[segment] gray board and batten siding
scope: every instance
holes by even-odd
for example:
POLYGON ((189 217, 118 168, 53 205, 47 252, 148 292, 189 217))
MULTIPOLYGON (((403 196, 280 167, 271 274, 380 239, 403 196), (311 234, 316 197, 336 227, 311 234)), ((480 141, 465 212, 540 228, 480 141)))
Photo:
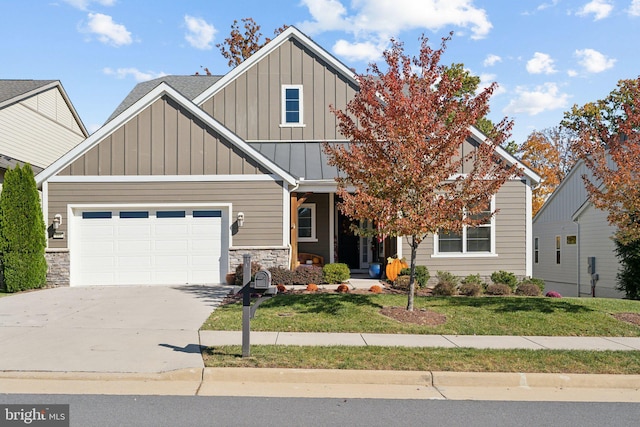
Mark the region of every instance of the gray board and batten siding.
POLYGON ((268 174, 269 172, 240 150, 229 143, 168 97, 164 96, 117 129, 98 144, 59 173, 59 175, 85 176, 116 175, 215 175, 238 174, 268 174))
POLYGON ((357 87, 321 58, 294 39, 290 39, 256 63, 200 105, 202 109, 247 142, 258 141, 324 141, 345 140, 337 131, 338 123, 334 114, 329 111, 329 104, 344 110, 348 100, 353 98, 357 87), (303 85, 303 118, 304 126, 281 126, 281 98, 282 85, 303 85))

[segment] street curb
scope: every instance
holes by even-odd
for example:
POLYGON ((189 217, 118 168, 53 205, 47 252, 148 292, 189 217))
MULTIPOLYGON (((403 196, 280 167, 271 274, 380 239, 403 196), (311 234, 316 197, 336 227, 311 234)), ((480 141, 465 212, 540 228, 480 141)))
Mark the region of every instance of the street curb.
POLYGON ((558 388, 600 388, 623 389, 640 389, 640 375, 578 374, 546 373, 484 373, 462 372, 432 372, 433 382, 433 387, 515 387, 558 388))
POLYGON ((66 381, 114 381, 112 382, 124 381, 201 381, 203 373, 203 368, 188 368, 172 371, 149 373, 103 372, 70 372, 38 371, 0 371, 0 379, 25 380, 43 380, 66 381))
POLYGON ((400 385, 432 386, 432 374, 427 371, 382 371, 307 369, 250 368, 204 368, 203 383, 220 381, 229 382, 242 382, 249 381, 253 382, 276 383, 353 384, 400 385))

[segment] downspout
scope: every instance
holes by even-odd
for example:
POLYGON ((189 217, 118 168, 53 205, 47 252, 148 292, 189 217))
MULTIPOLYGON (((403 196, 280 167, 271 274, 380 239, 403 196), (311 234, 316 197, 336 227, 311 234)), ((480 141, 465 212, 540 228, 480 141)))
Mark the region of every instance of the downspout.
POLYGON ((576 220, 572 221, 576 224, 577 230, 577 257, 576 261, 577 291, 577 295, 578 299, 581 295, 580 268, 580 249, 581 245, 580 226, 579 222, 576 220))

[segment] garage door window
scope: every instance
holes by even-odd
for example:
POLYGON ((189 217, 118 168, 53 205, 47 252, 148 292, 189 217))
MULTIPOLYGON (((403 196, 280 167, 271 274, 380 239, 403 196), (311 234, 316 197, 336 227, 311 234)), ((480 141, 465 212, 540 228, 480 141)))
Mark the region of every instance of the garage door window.
POLYGON ((112 212, 104 211, 100 211, 98 212, 83 212, 82 214, 82 218, 85 219, 107 219, 112 218, 112 212))
POLYGON ((121 211, 120 214, 120 218, 126 218, 124 219, 131 218, 149 218, 149 212, 147 211, 121 211))
POLYGON ((222 216, 222 212, 218 210, 201 210, 195 211, 194 209, 193 213, 193 217, 214 217, 218 218, 222 216))
POLYGON ((187 212, 183 211, 157 211, 156 215, 158 219, 159 218, 185 218, 187 212))

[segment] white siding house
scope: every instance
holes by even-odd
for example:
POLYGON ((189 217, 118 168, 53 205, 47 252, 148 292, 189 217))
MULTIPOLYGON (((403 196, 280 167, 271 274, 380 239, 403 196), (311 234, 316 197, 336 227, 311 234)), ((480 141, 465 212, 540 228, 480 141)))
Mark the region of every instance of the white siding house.
POLYGON ((616 289, 616 277, 619 266, 612 237, 616 229, 608 224, 606 212, 597 209, 589 202, 582 176, 591 174, 581 160, 572 169, 536 215, 533 220, 534 251, 533 256, 533 276, 546 281, 545 291, 556 290, 564 296, 591 296, 593 289, 597 297, 623 298, 624 294, 616 289), (595 257, 598 280, 592 290, 591 275, 588 270, 588 257, 595 257))

